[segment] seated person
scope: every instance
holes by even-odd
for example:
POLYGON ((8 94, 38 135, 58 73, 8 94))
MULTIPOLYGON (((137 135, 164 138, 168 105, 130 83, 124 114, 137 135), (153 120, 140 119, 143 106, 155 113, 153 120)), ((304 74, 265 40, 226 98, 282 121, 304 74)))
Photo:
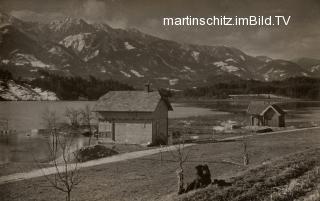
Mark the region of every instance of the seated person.
POLYGON ((196 178, 189 184, 188 183, 187 187, 184 192, 186 192, 185 193, 190 191, 193 190, 206 187, 207 186, 210 184, 211 184, 211 174, 208 166, 206 165, 199 165, 195 167, 195 174, 196 178))

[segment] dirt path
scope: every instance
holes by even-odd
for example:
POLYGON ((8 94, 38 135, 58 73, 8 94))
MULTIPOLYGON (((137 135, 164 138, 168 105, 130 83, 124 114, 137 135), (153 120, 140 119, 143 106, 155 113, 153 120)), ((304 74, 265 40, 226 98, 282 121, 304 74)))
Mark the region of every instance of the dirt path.
MULTIPOLYGON (((112 163, 138 158, 155 154, 162 152, 172 151, 176 150, 176 146, 167 146, 169 147, 165 147, 159 148, 146 150, 127 153, 116 155, 109 157, 104 158, 90 161, 82 163, 78 163, 76 168, 83 168, 95 166, 105 164, 112 163)), ((0 177, 0 185, 3 184, 19 181, 33 178, 40 177, 46 175, 56 174, 59 170, 59 172, 64 172, 64 166, 60 166, 56 167, 52 167, 40 169, 37 169, 29 172, 17 173, 0 177)), ((76 164, 69 164, 69 170, 75 169, 76 165, 76 164)), ((195 144, 187 144, 183 146, 186 147, 194 145, 195 144)))

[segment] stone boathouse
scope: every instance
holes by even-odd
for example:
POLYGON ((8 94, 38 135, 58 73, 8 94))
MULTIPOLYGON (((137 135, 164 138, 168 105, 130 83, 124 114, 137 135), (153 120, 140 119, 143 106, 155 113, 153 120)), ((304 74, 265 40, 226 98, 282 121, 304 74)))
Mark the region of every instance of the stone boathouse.
POLYGON ((97 114, 99 122, 98 131, 111 140, 118 143, 139 144, 166 144, 168 140, 168 112, 173 110, 171 105, 167 99, 161 96, 159 92, 150 90, 149 86, 147 86, 145 91, 111 91, 101 97, 97 102, 93 109, 97 114))

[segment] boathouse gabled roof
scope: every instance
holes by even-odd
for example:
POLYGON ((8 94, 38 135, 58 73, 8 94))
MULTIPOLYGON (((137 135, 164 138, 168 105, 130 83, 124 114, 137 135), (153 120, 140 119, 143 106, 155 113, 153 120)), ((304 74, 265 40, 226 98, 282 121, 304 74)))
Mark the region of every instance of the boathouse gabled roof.
POLYGON ((262 115, 270 108, 274 110, 274 111, 280 115, 286 114, 285 113, 279 106, 275 104, 271 104, 265 101, 254 101, 249 104, 247 111, 248 114, 255 115, 262 115))
POLYGON ((160 101, 163 100, 166 104, 169 110, 173 110, 171 105, 168 100, 162 97, 158 91, 149 92, 145 91, 111 91, 101 97, 100 97, 93 109, 93 111, 98 112, 154 112, 156 109, 160 101))

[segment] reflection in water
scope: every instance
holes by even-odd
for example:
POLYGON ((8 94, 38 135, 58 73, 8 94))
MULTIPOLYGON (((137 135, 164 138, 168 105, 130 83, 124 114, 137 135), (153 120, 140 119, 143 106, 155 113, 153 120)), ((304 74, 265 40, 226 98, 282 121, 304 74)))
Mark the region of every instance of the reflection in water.
MULTIPOLYGON (((0 136, 0 164, 14 162, 47 162, 50 155, 49 149, 49 145, 52 141, 49 136, 37 135, 28 136, 24 134, 12 134, 10 135, 6 135, 0 136)), ((70 147, 70 151, 74 151, 84 146, 88 145, 88 138, 84 137, 76 137, 72 139, 72 142, 70 147)))

